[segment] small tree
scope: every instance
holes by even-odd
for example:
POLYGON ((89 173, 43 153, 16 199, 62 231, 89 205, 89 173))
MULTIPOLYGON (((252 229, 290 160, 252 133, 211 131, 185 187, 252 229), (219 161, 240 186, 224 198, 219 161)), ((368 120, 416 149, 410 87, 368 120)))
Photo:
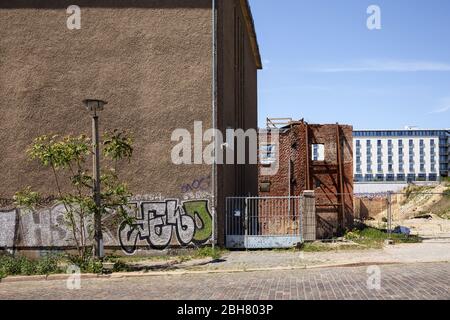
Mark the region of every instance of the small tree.
MULTIPOLYGON (((129 200, 131 196, 126 183, 120 181, 117 171, 118 163, 123 160, 130 161, 133 153, 133 141, 126 132, 116 130, 104 133, 102 153, 105 160, 106 167, 102 169, 103 173, 100 178, 101 187, 101 207, 97 208, 92 195, 93 189, 93 177, 87 161, 92 155, 92 141, 84 135, 76 137, 70 136, 62 137, 58 135, 46 135, 36 138, 27 152, 30 160, 38 160, 43 167, 50 168, 53 174, 57 193, 54 197, 54 204, 63 205, 65 210, 65 221, 71 233, 76 246, 79 257, 83 262, 91 258, 94 230, 94 213, 99 211, 103 215, 114 211, 120 219, 129 220, 128 212, 129 200)), ((33 209, 42 201, 39 193, 32 191, 30 186, 16 193, 14 199, 17 206, 33 209)))

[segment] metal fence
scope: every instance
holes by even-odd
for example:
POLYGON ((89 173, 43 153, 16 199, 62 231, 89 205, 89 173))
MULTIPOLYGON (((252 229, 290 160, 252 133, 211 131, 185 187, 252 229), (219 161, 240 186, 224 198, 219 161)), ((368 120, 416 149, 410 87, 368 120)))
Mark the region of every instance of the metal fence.
POLYGON ((396 233, 408 233, 422 237, 438 238, 450 237, 450 189, 442 188, 443 192, 434 192, 433 187, 429 187, 433 192, 426 192, 427 187, 411 187, 402 192, 367 193, 337 194, 316 192, 314 197, 317 225, 316 240, 332 239, 344 235, 346 230, 351 230, 359 224, 378 229, 389 234, 396 233))
POLYGON ((303 241, 303 197, 235 197, 226 199, 226 247, 231 248, 263 249, 268 248, 286 248, 294 246, 303 241))
POLYGON ((424 238, 450 238, 450 190, 443 188, 443 192, 428 192, 421 187, 418 192, 413 188, 402 192, 338 194, 316 192, 310 197, 305 196, 299 197, 242 197, 228 198, 226 202, 226 244, 228 248, 241 248, 254 249, 291 247, 301 242, 318 240, 335 239, 344 235, 346 231, 351 230, 359 225, 375 228, 385 232, 390 236, 395 233, 406 233, 424 238))

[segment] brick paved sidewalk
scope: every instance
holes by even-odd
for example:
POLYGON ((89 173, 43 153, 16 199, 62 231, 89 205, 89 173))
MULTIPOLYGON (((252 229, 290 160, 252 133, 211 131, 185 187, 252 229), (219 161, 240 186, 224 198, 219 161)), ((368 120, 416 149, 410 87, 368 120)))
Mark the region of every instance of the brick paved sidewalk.
POLYGON ((132 300, 151 299, 157 300, 161 299, 174 300, 182 299, 193 300, 235 299, 239 300, 256 299, 274 299, 315 300, 320 299, 359 300, 369 299, 373 300, 384 299, 450 299, 450 263, 434 263, 426 264, 392 265, 380 266, 381 274, 381 290, 369 290, 367 285, 368 275, 366 267, 331 268, 308 270, 274 271, 210 274, 197 274, 116 279, 98 279, 82 280, 81 290, 68 290, 65 281, 43 281, 8 283, 0 283, 0 299, 128 299, 132 300))

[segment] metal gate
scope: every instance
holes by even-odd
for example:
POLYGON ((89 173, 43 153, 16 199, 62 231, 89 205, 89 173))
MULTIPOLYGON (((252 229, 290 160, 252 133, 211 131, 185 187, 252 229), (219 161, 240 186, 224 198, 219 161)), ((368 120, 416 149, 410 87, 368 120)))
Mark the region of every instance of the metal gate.
POLYGON ((303 230, 302 211, 303 197, 234 197, 226 199, 226 248, 254 249, 289 248, 303 242, 303 230))

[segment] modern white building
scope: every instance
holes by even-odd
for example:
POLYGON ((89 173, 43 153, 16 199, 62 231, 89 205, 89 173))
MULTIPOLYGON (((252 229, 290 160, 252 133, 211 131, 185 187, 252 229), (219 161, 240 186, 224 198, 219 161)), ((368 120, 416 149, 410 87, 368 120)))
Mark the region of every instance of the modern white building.
POLYGON ((354 157, 354 178, 356 183, 368 184, 373 183, 395 184, 400 183, 404 184, 419 181, 439 181, 443 177, 448 177, 450 156, 449 157, 450 130, 426 130, 409 128, 404 130, 364 130, 354 131, 353 143, 354 157))

